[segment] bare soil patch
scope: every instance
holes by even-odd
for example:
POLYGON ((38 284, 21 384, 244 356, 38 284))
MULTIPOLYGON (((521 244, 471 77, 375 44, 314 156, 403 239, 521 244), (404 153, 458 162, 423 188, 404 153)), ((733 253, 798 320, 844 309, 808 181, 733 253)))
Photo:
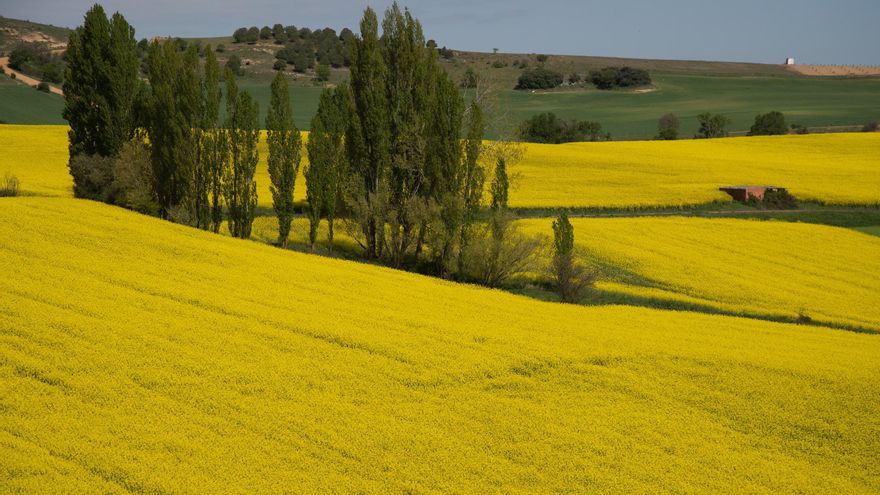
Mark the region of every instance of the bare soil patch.
POLYGON ((869 76, 880 75, 880 66, 848 66, 826 65, 792 65, 787 67, 791 70, 803 75, 816 76, 869 76))

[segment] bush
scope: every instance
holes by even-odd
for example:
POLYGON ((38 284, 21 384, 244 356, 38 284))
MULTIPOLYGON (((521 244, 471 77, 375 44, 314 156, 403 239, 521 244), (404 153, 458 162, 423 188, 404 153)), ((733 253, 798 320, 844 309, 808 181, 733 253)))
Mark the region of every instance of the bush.
POLYGON ((777 111, 773 111, 768 113, 755 116, 755 123, 752 125, 748 134, 749 136, 770 135, 780 135, 787 134, 789 129, 783 114, 777 111))
POLYGON ((809 130, 806 126, 799 124, 791 124, 790 127, 792 133, 802 135, 809 134, 809 130))
POLYGON ((450 60, 454 58, 454 51, 450 49, 449 49, 444 46, 444 47, 438 49, 440 55, 442 59, 450 60))
POLYGON ((460 83, 460 87, 466 89, 472 89, 477 87, 478 81, 478 76, 476 72, 472 67, 468 67, 465 72, 460 83))
POLYGON ((876 121, 873 121, 866 124, 865 125, 862 130, 864 132, 877 132, 880 128, 880 122, 876 121))
POLYGON ((284 70, 288 64, 283 60, 280 60, 280 59, 275 61, 273 65, 273 69, 277 71, 284 70))
POLYGON ((568 218, 567 214, 563 212, 553 223, 554 239, 554 251, 550 269, 556 291, 563 302, 574 303, 580 302, 584 297, 586 289, 594 284, 597 277, 593 272, 589 271, 576 261, 574 254, 574 229, 568 218))
POLYGON ((91 199, 110 203, 114 202, 115 196, 113 188, 113 175, 114 159, 109 157, 103 157, 99 155, 75 155, 69 162, 70 173, 74 182, 74 195, 78 198, 91 199))
POLYGON ((225 51, 225 45, 223 44, 218 44, 215 50, 216 52, 220 53, 224 53, 225 51))
POLYGON ((330 66, 326 64, 322 64, 317 67, 316 74, 316 80, 321 82, 329 80, 331 73, 330 66))
POLYGON ((490 225, 494 225, 494 229, 486 226, 478 230, 471 241, 462 253, 463 278, 490 287, 508 286, 515 277, 534 271, 544 247, 544 240, 540 237, 527 235, 520 232, 512 214, 506 211, 500 211, 493 214, 490 225))
POLYGON ((548 89, 555 88, 562 84, 563 78, 562 73, 541 67, 525 70, 519 79, 515 89, 548 89))
POLYGON ((611 140, 609 135, 602 136, 601 132, 602 126, 597 122, 587 121, 567 120, 559 119, 553 112, 546 112, 532 117, 523 122, 519 129, 519 137, 524 141, 538 143, 558 144, 568 142, 611 140))
POLYGON ((546 62, 547 62, 548 58, 549 58, 548 55, 544 54, 538 54, 536 58, 537 62, 541 63, 542 64, 546 62))
POLYGON ((701 124, 698 132, 695 136, 695 138, 713 138, 726 137, 728 134, 726 128, 730 123, 730 119, 720 114, 716 114, 714 115, 708 112, 697 115, 698 122, 701 124))
POLYGON ((572 73, 568 76, 568 80, 569 84, 576 84, 580 83, 582 79, 580 75, 577 73, 572 73))
POLYGON ((678 137, 678 133, 680 125, 680 122, 677 116, 672 113, 667 113, 660 118, 658 122, 658 132, 657 139, 664 140, 676 140, 678 137))
POLYGON ((497 60, 493 62, 492 63, 492 67, 497 69, 498 68, 502 68, 506 66, 502 61, 497 61, 497 60))
POLYGON ((116 204, 143 213, 156 216, 159 212, 159 205, 153 187, 153 172, 149 148, 143 135, 138 135, 122 146, 119 158, 114 161, 112 172, 113 180, 111 187, 116 204))
POLYGON ((650 85, 652 81, 648 72, 642 69, 638 69, 625 66, 623 67, 608 67, 590 72, 590 80, 598 89, 607 90, 618 88, 626 88, 650 85))
POLYGON ((43 92, 48 93, 50 92, 50 87, 48 83, 44 82, 41 82, 36 85, 36 89, 43 92))
POLYGON ((5 174, 3 179, 0 183, 0 197, 12 197, 17 196, 19 192, 19 188, 20 184, 18 178, 12 175, 5 174))
POLYGON ((227 61, 225 67, 231 70, 233 74, 240 76, 243 75, 243 70, 241 66, 241 58, 237 55, 231 55, 227 61))

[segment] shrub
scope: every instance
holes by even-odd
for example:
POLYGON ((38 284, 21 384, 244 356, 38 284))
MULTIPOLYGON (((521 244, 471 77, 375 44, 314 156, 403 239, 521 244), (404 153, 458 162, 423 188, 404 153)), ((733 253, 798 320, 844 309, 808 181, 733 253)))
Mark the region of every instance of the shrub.
POLYGON ((218 44, 215 50, 216 52, 223 53, 225 52, 225 45, 223 44, 218 44))
POLYGON ((557 87, 563 83, 563 77, 561 73, 542 67, 525 70, 519 78, 515 89, 549 89, 557 87))
POLYGON ((241 60, 239 56, 232 54, 226 62, 225 67, 229 69, 234 74, 239 76, 243 74, 243 70, 241 66, 241 60))
POLYGON ((449 49, 444 46, 444 47, 438 49, 440 55, 442 59, 450 60, 454 58, 454 51, 450 49, 449 49))
POLYGON ((749 136, 768 135, 782 135, 788 133, 788 126, 782 113, 777 111, 772 111, 766 114, 756 115, 754 124, 752 125, 748 134, 749 136))
POLYGON ((460 83, 460 88, 471 89, 476 88, 478 83, 478 77, 476 71, 472 67, 468 67, 465 72, 460 83))
POLYGON ((492 62, 492 67, 495 68, 501 68, 505 67, 505 64, 501 61, 495 60, 497 61, 492 62))
POLYGON ((277 71, 283 70, 286 68, 287 64, 284 60, 277 59, 274 63, 273 65, 273 69, 277 71))
POLYGON ((10 78, 12 79, 16 79, 17 77, 15 72, 11 72, 10 74, 10 78))
POLYGON ((133 139, 124 144, 120 152, 119 158, 114 161, 112 170, 113 178, 111 189, 114 193, 116 204, 143 213, 157 216, 159 212, 159 205, 153 187, 154 178, 149 148, 142 134, 136 135, 133 139))
POLYGON ((473 281, 489 287, 508 286, 515 277, 531 272, 535 269, 544 247, 544 240, 540 237, 527 235, 520 232, 512 214, 506 211, 499 211, 494 213, 489 225, 479 229, 461 254, 463 258, 462 265, 464 279, 473 281))
POLYGON ((865 125, 862 130, 864 132, 877 132, 880 128, 880 122, 876 121, 873 121, 866 124, 865 125))
POLYGON ((574 229, 568 218, 567 214, 563 212, 553 223, 554 239, 554 251, 550 269, 556 291, 563 302, 576 303, 583 299, 586 289, 594 284, 597 276, 577 262, 574 256, 574 229))
POLYGON ((657 139, 664 140, 676 140, 678 137, 678 133, 680 125, 680 122, 677 116, 672 113, 667 113, 660 118, 658 122, 658 132, 657 139))
POLYGON ((537 63, 538 62, 544 64, 548 59, 549 58, 548 55, 544 54, 540 54, 536 56, 537 63))
MULTIPOLYGON (((597 122, 587 121, 567 120, 559 119, 553 112, 546 112, 532 117, 523 122, 519 129, 519 137, 523 140, 529 142, 555 144, 567 142, 590 141, 599 141, 603 139, 601 132, 602 126, 597 122)), ((610 135, 605 135, 605 139, 610 140, 610 135)))
POLYGON ((804 135, 809 134, 809 130, 806 126, 799 124, 791 124, 790 126, 791 132, 795 134, 804 135))
POLYGON ((50 87, 48 83, 46 82, 41 82, 36 85, 36 89, 43 92, 48 93, 50 92, 50 87))
POLYGON ((103 157, 99 155, 77 155, 71 158, 69 166, 71 175, 74 181, 74 195, 79 198, 89 199, 112 203, 115 198, 113 187, 113 175, 114 159, 110 157, 103 157))
POLYGON ((331 75, 330 66, 326 64, 322 64, 317 67, 316 74, 316 81, 328 81, 331 75))
POLYGON ((700 127, 694 138, 713 138, 726 137, 728 134, 726 128, 730 123, 730 119, 720 114, 716 114, 714 115, 708 112, 697 115, 697 117, 700 127))
POLYGON ((581 76, 577 73, 572 72, 568 77, 568 80, 569 84, 575 84, 580 83, 582 79, 581 76))
POLYGON ((0 197, 13 197, 18 195, 20 183, 16 176, 11 175, 7 173, 5 174, 3 179, 0 183, 0 197))
POLYGON ((590 80, 598 89, 607 90, 618 88, 626 88, 650 85, 652 81, 648 72, 642 69, 638 69, 625 66, 623 67, 607 67, 590 72, 590 80))

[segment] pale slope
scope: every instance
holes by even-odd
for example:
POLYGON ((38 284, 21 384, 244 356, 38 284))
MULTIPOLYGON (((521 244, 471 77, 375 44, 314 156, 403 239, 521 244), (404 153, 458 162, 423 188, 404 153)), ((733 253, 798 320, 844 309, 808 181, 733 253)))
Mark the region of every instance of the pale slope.
MULTIPOLYGON (((603 276, 598 288, 608 297, 616 296, 658 305, 685 306, 752 315, 757 317, 794 319, 805 316, 819 322, 880 331, 880 238, 848 229, 812 224, 738 219, 675 217, 667 218, 644 217, 640 218, 572 218, 578 252, 600 267, 603 276)), ((552 219, 532 219, 519 222, 526 231, 552 236, 552 219)))
POLYGON ((880 340, 873 335, 725 317, 621 307, 583 307, 547 303, 372 266, 281 251, 262 244, 216 236, 96 203, 62 198, 0 198, 0 470, 0 491, 142 492, 146 493, 365 492, 583 493, 636 492, 868 493, 880 490, 880 340))

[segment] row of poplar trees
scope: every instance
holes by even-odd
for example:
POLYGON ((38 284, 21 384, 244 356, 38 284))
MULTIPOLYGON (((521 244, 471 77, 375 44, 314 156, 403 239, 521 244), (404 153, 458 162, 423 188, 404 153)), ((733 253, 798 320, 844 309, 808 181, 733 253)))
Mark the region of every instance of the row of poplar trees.
MULTIPOLYGON (((466 105, 456 85, 439 65, 437 51, 427 44, 419 22, 395 4, 386 11, 381 30, 374 10, 367 8, 352 48, 350 82, 323 90, 306 148, 309 162, 304 171, 311 245, 316 242, 320 221, 327 221, 329 246, 333 246, 334 225, 339 219, 362 247, 364 256, 395 266, 419 265, 446 277, 463 273, 467 248, 486 231, 479 228, 486 171, 480 159, 485 124, 479 104, 466 105)), ((150 162, 144 168, 156 215, 217 232, 226 220, 233 236, 249 238, 257 206, 256 171, 259 139, 258 106, 249 94, 238 89, 234 75, 227 70, 222 76, 213 51, 206 46, 203 63, 195 46, 183 51, 175 41, 152 41, 147 58, 148 83, 139 78, 134 31, 119 13, 108 19, 100 5, 94 5, 70 39, 65 90, 67 102, 64 114, 70 124, 71 171, 77 191, 94 190, 86 187, 100 177, 112 182, 115 168, 101 175, 89 157, 119 157, 128 145, 142 147, 150 162), (220 108, 225 99, 225 118, 221 123, 220 108), (88 166, 75 166, 80 156, 88 166)), ((268 165, 274 209, 279 221, 279 244, 286 246, 295 212, 293 194, 303 147, 293 120, 286 79, 279 72, 273 81, 267 119, 268 165)), ((499 210, 506 210, 507 181, 503 161, 499 162, 493 191, 491 231, 496 238, 504 233, 499 210)))
POLYGON ((126 205, 125 198, 137 184, 145 183, 147 200, 141 210, 218 233, 223 220, 228 220, 231 233, 239 237, 249 237, 257 205, 254 175, 258 161, 258 105, 247 92, 239 91, 233 74, 227 69, 223 78, 213 51, 207 46, 201 55, 195 45, 184 51, 175 40, 152 41, 147 58, 148 84, 140 78, 140 60, 137 54, 134 30, 118 12, 108 19, 102 7, 96 4, 87 12, 83 24, 72 33, 69 41, 64 89, 66 97, 64 116, 70 124, 69 139, 70 167, 76 195, 126 205), (138 157, 147 158, 148 165, 135 170, 141 181, 125 180, 131 165, 119 166, 119 160, 132 160, 138 157), (225 81, 225 122, 220 124, 221 84, 225 81), (144 153, 127 153, 132 148, 142 148, 144 153))
POLYGON ((317 113, 312 122, 308 146, 309 167, 305 170, 310 222, 310 240, 314 243, 319 221, 326 217, 331 245, 335 218, 342 213, 355 239, 360 243, 367 258, 378 259, 396 267, 413 262, 429 264, 442 276, 457 272, 458 259, 471 238, 480 210, 486 173, 479 160, 484 127, 482 111, 476 103, 466 106, 457 86, 439 65, 437 51, 427 46, 420 23, 395 4, 386 11, 380 36, 378 18, 372 9, 367 8, 360 24, 360 33, 352 46, 350 83, 323 91, 317 113))

